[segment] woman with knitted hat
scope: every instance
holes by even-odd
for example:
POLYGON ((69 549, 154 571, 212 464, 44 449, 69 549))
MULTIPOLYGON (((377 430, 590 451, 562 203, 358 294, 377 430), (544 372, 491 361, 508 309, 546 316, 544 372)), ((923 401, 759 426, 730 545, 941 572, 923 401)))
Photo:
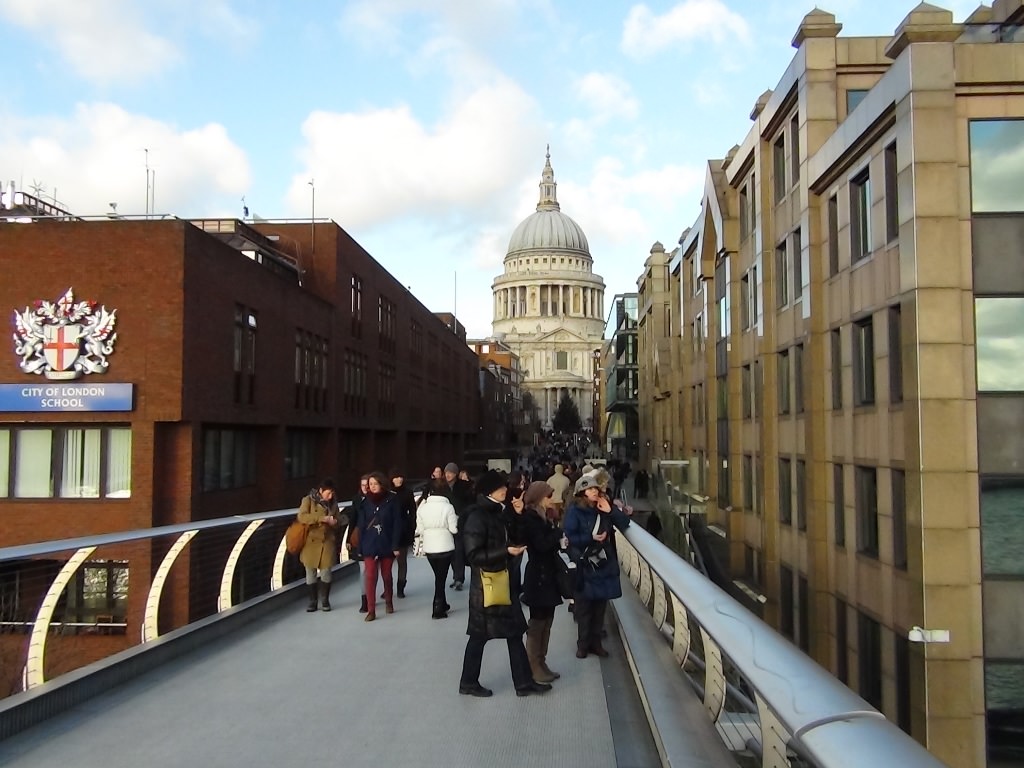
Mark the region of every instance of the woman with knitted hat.
POLYGON ((522 602, 530 608, 530 616, 526 636, 526 650, 534 680, 538 682, 549 683, 561 676, 549 668, 546 663, 550 633, 556 608, 563 602, 558 582, 559 552, 562 547, 563 533, 549 518, 549 510, 554 507, 554 488, 541 480, 530 484, 523 495, 524 507, 519 530, 530 552, 524 577, 522 602))

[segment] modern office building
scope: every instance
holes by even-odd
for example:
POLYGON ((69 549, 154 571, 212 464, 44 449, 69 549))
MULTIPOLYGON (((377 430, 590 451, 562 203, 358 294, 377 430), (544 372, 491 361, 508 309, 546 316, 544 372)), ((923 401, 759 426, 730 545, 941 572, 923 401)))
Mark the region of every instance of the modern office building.
MULTIPOLYGON (((948 11, 924 3, 912 9, 891 36, 844 38, 834 15, 816 9, 805 17, 792 41, 797 53, 777 84, 753 105, 751 130, 720 160, 709 160, 701 211, 667 265, 676 302, 667 344, 681 350, 668 387, 653 380, 666 374, 663 364, 643 374, 642 411, 659 408, 659 396, 677 400, 682 422, 645 419, 651 443, 670 442, 689 462, 690 489, 708 495, 708 515, 728 536, 732 573, 768 598, 764 614, 786 635, 951 766, 999 765, 1021 755, 1024 718, 1024 559, 1024 309, 1024 185, 1020 183, 1024 141, 1024 2, 1011 0, 980 7, 961 24, 948 11)), ((646 366, 652 366, 654 339, 644 344, 646 366)))
POLYGON ((613 298, 605 328, 605 339, 602 351, 602 369, 605 418, 603 437, 606 449, 613 457, 631 462, 639 458, 639 429, 638 406, 639 379, 638 356, 638 295, 634 293, 618 294, 613 298))
POLYGON ((561 212, 553 169, 547 154, 539 185, 540 191, 537 209, 517 226, 512 234, 504 261, 504 273, 495 278, 492 287, 494 297, 493 336, 514 350, 520 359, 523 372, 523 386, 539 407, 542 427, 550 429, 561 396, 568 395, 576 405, 585 428, 593 422, 592 360, 594 351, 600 348, 603 330, 604 280, 593 272, 593 260, 584 231, 572 218, 561 212))

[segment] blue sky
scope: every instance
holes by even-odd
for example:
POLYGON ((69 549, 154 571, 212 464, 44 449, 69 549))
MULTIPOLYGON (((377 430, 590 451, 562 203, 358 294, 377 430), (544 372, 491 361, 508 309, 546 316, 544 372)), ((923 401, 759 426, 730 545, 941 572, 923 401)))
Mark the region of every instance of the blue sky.
MULTIPOLYGON (((78 215, 103 214, 114 201, 123 215, 145 211, 145 152, 155 176, 155 210, 184 217, 241 216, 243 196, 251 212, 265 218, 309 217, 315 180, 315 215, 334 219, 433 310, 446 312, 456 306, 472 337, 490 334, 491 290, 514 226, 535 209, 546 144, 550 144, 562 210, 582 225, 609 294, 631 290, 654 241, 670 248, 698 213, 706 159, 723 156, 750 129, 749 113, 758 95, 775 85, 794 54, 789 42, 812 3, 777 0, 690 0, 636 4, 611 0, 353 0, 349 2, 246 0, 0 0, 0 45, 6 77, 0 96, 0 176, 29 191, 34 183, 78 215)), ((890 35, 915 4, 889 0, 839 0, 823 3, 851 35, 890 35)), ((977 4, 958 0, 944 4, 961 21, 977 4)))

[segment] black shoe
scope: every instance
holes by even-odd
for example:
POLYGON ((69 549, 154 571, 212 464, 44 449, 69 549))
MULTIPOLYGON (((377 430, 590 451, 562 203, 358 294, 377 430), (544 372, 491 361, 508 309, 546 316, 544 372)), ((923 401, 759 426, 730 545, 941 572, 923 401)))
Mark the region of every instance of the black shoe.
POLYGON ((549 684, 532 681, 528 685, 516 688, 516 695, 521 697, 536 694, 542 694, 551 690, 553 687, 549 684))
POLYGON ((367 599, 364 594, 361 598, 361 605, 359 609, 359 613, 367 613, 368 608, 367 607, 367 599))
POLYGON ((493 694, 492 690, 485 688, 478 683, 471 685, 460 685, 459 692, 462 695, 468 695, 476 697, 489 697, 493 694))

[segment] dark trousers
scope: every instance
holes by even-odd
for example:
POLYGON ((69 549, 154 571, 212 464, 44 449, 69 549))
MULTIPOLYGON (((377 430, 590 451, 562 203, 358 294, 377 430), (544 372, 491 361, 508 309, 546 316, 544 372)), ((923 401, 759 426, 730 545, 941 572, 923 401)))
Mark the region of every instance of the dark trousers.
POLYGON ((433 600, 434 606, 447 606, 445 586, 445 582, 448 570, 452 563, 453 552, 430 554, 426 556, 434 574, 434 595, 433 600))
POLYGON ((407 579, 407 559, 409 550, 409 546, 401 546, 399 549, 399 553, 395 558, 397 565, 397 579, 400 584, 404 584, 407 579))
POLYGON ((465 583, 465 572, 466 568, 465 561, 465 554, 463 546, 463 535, 460 533, 454 535, 455 545, 451 566, 454 582, 465 583))
MULTIPOLYGON (((514 686, 518 689, 531 685, 533 680, 528 657, 521 636, 507 638, 510 666, 514 686)), ((460 686, 471 686, 478 683, 482 660, 483 651, 488 638, 481 635, 470 635, 466 647, 460 686)))
POLYGON ((508 568, 510 576, 509 581, 511 595, 519 595, 522 590, 522 569, 523 555, 521 554, 510 559, 508 568))
POLYGON ((601 645, 601 632, 603 628, 608 600, 589 600, 576 597, 574 607, 574 617, 577 623, 578 639, 578 647, 588 651, 593 647, 601 645))

